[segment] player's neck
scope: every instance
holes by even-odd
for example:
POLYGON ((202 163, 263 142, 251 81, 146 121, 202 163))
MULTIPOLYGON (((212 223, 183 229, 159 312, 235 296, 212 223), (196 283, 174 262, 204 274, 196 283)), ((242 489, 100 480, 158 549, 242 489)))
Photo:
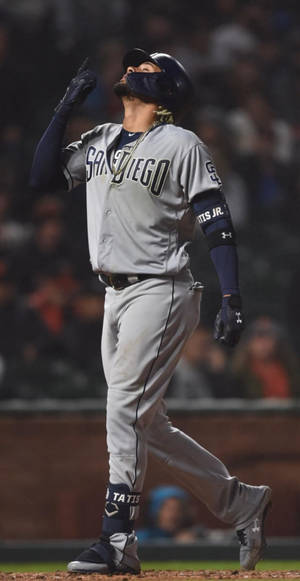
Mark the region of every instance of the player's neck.
POLYGON ((123 128, 130 132, 145 132, 155 123, 156 119, 156 113, 157 105, 150 103, 145 103, 136 98, 130 100, 125 98, 123 102, 124 106, 124 111, 123 128))

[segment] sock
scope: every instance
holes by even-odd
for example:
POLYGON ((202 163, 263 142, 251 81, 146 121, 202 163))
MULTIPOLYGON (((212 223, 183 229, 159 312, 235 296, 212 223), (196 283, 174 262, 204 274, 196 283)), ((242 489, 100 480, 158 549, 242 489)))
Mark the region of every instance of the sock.
POLYGON ((102 533, 104 537, 108 537, 118 532, 131 533, 134 527, 134 522, 138 515, 140 497, 140 493, 131 492, 129 487, 125 484, 113 484, 109 483, 106 496, 105 510, 104 511, 102 529, 102 533))

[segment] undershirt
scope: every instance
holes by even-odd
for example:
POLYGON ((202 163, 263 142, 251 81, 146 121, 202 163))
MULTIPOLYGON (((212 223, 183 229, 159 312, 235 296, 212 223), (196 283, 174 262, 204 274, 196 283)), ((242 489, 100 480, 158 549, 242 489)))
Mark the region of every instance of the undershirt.
POLYGON ((116 145, 116 149, 120 149, 126 145, 128 143, 136 141, 136 139, 138 139, 142 133, 143 132, 129 132, 123 128, 122 128, 119 139, 118 140, 116 145))

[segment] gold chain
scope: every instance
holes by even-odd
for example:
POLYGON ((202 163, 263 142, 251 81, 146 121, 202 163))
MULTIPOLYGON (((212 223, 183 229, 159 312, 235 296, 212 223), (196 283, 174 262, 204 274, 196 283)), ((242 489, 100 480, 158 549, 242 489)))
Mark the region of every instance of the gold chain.
POLYGON ((169 111, 161 106, 158 106, 158 110, 155 111, 158 117, 147 131, 143 132, 136 141, 124 163, 123 162, 117 170, 114 166, 114 155, 112 156, 111 165, 111 169, 114 176, 115 177, 125 170, 127 166, 138 146, 146 137, 148 134, 155 126, 167 123, 173 124, 174 122, 173 114, 169 111))
POLYGON ((117 170, 114 166, 114 159, 113 161, 114 156, 112 156, 111 167, 112 172, 114 176, 115 177, 125 170, 127 166, 138 146, 145 138, 151 130, 153 126, 151 126, 148 130, 144 132, 140 135, 131 149, 129 154, 122 165, 122 162, 120 166, 117 170))

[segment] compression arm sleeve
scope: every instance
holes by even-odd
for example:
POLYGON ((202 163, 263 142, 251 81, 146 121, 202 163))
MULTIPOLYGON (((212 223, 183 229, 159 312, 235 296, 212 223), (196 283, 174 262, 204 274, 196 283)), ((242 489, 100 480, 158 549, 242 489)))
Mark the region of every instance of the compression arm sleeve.
POLYGON ((235 234, 232 223, 229 209, 221 191, 215 191, 205 193, 195 197, 192 203, 193 209, 202 228, 203 232, 207 239, 210 250, 210 255, 216 270, 220 284, 223 296, 229 294, 239 294, 238 260, 235 242, 235 234))
POLYGON ((60 188, 68 189, 68 184, 61 167, 61 154, 62 142, 69 115, 69 110, 63 110, 54 115, 48 127, 44 133, 37 146, 34 156, 30 177, 30 187, 38 191, 44 190, 49 191, 54 191, 60 188))
POLYGON ((210 255, 216 270, 222 292, 222 296, 234 294, 240 294, 239 288, 238 265, 238 260, 236 246, 218 246, 210 250, 210 255))

